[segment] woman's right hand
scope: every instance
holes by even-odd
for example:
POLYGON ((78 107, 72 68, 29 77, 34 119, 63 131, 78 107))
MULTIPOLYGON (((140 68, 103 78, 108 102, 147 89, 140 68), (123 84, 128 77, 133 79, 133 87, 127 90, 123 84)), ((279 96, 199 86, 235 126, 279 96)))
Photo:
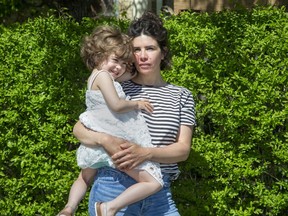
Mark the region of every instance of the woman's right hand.
POLYGON ((128 141, 121 144, 121 151, 117 152, 116 154, 112 155, 112 160, 113 160, 116 167, 121 170, 127 170, 132 169, 139 165, 145 161, 151 159, 151 155, 150 148, 146 148, 142 147, 141 146, 130 142, 128 141))

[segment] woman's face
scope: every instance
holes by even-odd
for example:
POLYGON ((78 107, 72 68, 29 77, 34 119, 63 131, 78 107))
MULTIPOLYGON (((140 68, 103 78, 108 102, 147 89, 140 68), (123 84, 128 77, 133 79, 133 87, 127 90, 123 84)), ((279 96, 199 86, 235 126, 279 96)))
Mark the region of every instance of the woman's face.
POLYGON ((161 73, 160 72, 160 65, 161 61, 164 57, 164 56, 159 46, 157 41, 152 37, 143 34, 139 36, 134 38, 133 41, 134 53, 136 60, 135 64, 137 71, 141 74, 161 73))

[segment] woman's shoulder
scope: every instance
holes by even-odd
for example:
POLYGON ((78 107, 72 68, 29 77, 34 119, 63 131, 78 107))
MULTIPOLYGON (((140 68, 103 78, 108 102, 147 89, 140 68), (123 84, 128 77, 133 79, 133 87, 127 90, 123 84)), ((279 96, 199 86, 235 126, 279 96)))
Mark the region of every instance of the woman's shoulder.
POLYGON ((178 85, 169 83, 167 83, 167 88, 173 89, 184 94, 192 94, 190 90, 187 88, 183 86, 178 85))
POLYGON ((170 83, 166 83, 165 85, 159 87, 147 86, 143 85, 145 86, 136 83, 131 80, 129 80, 121 83, 122 87, 125 88, 129 89, 130 88, 139 88, 144 89, 142 90, 149 89, 151 91, 165 91, 169 90, 175 92, 180 92, 184 94, 191 94, 191 92, 188 88, 181 86, 170 83))
POLYGON ((138 86, 138 87, 141 86, 137 84, 130 80, 125 81, 121 82, 122 87, 125 88, 134 88, 138 86))

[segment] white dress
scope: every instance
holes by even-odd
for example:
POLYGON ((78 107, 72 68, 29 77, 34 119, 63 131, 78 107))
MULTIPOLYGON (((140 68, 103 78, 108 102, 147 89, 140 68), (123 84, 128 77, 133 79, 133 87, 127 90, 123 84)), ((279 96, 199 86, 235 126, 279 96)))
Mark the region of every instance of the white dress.
MULTIPOLYGON (((92 85, 98 74, 105 71, 98 71, 97 73, 93 73, 89 78, 88 83, 88 89, 86 92, 86 104, 87 108, 85 112, 80 115, 80 121, 88 128, 95 131, 102 132, 136 143, 143 147, 154 147, 151 143, 151 138, 144 118, 141 114, 141 112, 135 110, 123 113, 113 113, 108 107, 104 99, 100 90, 91 90, 92 85)), ((92 168, 96 169, 105 166, 115 167, 110 157, 107 153, 101 146, 93 148, 87 147, 81 144, 77 151, 77 162, 79 167, 84 168, 92 168)), ((135 169, 147 170, 163 187, 163 183, 161 171, 159 163, 145 161, 135 169)), ((120 98, 126 99, 126 96, 120 84, 120 83, 114 81, 114 85, 120 98)))

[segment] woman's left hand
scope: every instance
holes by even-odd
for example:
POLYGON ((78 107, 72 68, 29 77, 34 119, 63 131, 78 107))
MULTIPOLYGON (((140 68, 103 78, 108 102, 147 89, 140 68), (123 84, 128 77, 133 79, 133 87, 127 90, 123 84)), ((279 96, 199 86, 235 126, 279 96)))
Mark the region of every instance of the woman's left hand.
POLYGON ((116 153, 112 156, 112 158, 116 167, 121 170, 127 170, 135 168, 137 166, 143 162, 150 159, 149 158, 150 153, 149 148, 144 148, 134 143, 128 142, 126 142, 120 145, 120 146, 122 150, 116 153))

